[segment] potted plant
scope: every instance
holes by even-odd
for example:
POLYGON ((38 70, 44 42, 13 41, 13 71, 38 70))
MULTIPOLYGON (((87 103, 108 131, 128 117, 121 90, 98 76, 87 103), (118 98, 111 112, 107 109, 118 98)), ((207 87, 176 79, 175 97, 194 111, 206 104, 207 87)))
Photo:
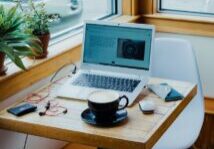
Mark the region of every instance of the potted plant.
POLYGON ((42 44, 43 51, 39 56, 35 56, 36 59, 46 58, 48 54, 48 46, 50 38, 49 25, 49 19, 46 11, 45 10, 45 3, 41 2, 36 4, 31 0, 29 0, 27 6, 23 7, 20 1, 21 0, 17 0, 18 4, 25 16, 26 27, 27 27, 29 32, 30 32, 39 38, 42 44))
POLYGON ((25 32, 23 26, 24 21, 23 20, 21 14, 17 12, 17 6, 7 9, 2 5, 0 5, 0 75, 4 75, 6 70, 4 66, 4 61, 6 56, 20 68, 24 70, 26 70, 21 58, 24 56, 31 56, 38 55, 41 53, 42 49, 40 45, 40 41, 36 37, 31 34, 25 32))

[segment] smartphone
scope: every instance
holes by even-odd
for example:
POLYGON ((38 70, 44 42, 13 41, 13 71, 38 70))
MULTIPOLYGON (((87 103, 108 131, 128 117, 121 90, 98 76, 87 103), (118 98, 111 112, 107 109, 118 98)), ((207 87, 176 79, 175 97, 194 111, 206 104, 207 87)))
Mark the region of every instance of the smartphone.
POLYGON ((161 85, 169 86, 171 89, 170 93, 166 96, 165 100, 166 102, 173 101, 181 100, 185 97, 183 95, 176 90, 171 87, 166 83, 162 83, 161 85))

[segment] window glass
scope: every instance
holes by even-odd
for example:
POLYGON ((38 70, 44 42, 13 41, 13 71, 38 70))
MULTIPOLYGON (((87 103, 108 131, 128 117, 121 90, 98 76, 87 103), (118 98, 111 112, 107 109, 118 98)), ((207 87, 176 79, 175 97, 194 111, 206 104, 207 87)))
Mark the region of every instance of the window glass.
MULTIPOLYGON (((45 10, 46 10, 49 17, 51 36, 52 39, 49 45, 54 44, 52 43, 58 42, 76 33, 77 32, 79 33, 82 27, 84 20, 91 20, 104 19, 112 16, 117 14, 121 11, 117 9, 120 5, 120 0, 34 0, 32 1, 36 4, 43 3, 41 2, 45 3, 45 10)), ((0 4, 4 5, 7 8, 9 8, 16 5, 15 0, 0 0, 0 4)), ((27 5, 28 0, 21 0, 22 4, 22 6, 26 7, 27 5)))
POLYGON ((166 11, 183 12, 187 12, 195 14, 210 15, 214 15, 214 0, 159 0, 159 7, 160 11, 166 11))
MULTIPOLYGON (((38 4, 44 1, 46 10, 50 18, 50 28, 52 37, 54 37, 67 33, 78 26, 82 24, 84 20, 91 20, 105 18, 110 16, 116 14, 117 10, 116 5, 117 0, 32 0, 36 3, 34 4, 38 4)), ((14 5, 14 0, 0 0, 0 4, 2 4, 6 6, 6 7, 10 7, 14 5)), ((26 5, 28 0, 21 0, 23 5, 26 5)))

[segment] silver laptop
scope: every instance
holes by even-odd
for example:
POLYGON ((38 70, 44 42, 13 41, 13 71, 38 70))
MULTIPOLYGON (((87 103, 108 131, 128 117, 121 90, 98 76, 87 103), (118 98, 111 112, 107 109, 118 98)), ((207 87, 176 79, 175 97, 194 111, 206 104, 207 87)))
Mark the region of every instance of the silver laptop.
POLYGON ((131 105, 147 83, 150 75, 151 61, 151 55, 153 44, 154 34, 155 30, 153 26, 149 25, 137 24, 133 24, 129 23, 125 24, 112 23, 100 21, 91 21, 86 23, 85 22, 84 31, 83 51, 82 55, 80 68, 78 72, 61 87, 57 94, 59 98, 60 97, 64 98, 86 100, 90 93, 94 91, 101 90, 113 90, 118 92, 122 95, 126 95, 129 99, 129 105, 131 105))

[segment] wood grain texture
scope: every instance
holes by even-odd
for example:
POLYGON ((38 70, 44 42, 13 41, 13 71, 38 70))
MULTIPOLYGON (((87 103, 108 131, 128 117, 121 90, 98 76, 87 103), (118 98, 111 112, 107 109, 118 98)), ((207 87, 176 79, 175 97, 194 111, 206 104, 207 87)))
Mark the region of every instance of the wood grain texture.
POLYGON ((194 35, 210 36, 213 37, 214 35, 214 26, 213 28, 214 23, 214 19, 211 17, 205 17, 185 15, 180 15, 172 14, 164 12, 158 12, 157 7, 157 1, 155 0, 142 0, 141 2, 140 0, 140 5, 141 9, 139 8, 142 15, 141 21, 139 22, 150 24, 152 24, 156 26, 157 31, 162 32, 176 33, 194 35))
POLYGON ((141 16, 139 15, 132 16, 126 15, 124 15, 119 18, 111 20, 111 22, 116 22, 125 23, 129 22, 130 23, 136 22, 139 18, 140 19, 141 16))
MULTIPOLYGON (((214 131, 213 127, 214 123, 214 98, 210 97, 205 97, 205 118, 203 126, 198 139, 197 140, 195 144, 192 148, 195 149, 213 149, 214 147, 214 131)), ((81 144, 71 144, 65 147, 68 147, 65 149, 85 149, 83 148, 90 149, 94 147, 79 145, 81 144)), ((94 149, 96 149, 95 147, 94 149)))
POLYGON ((140 0, 132 0, 132 15, 135 16, 141 14, 140 11, 141 8, 139 7, 140 5, 140 0))
POLYGON ((141 13, 141 9, 140 4, 141 0, 123 0, 122 3, 122 14, 124 15, 128 15, 133 16, 140 15, 141 13))
POLYGON ((139 4, 140 8, 139 7, 141 14, 153 14, 154 12, 154 8, 155 6, 154 1, 156 0, 139 0, 139 4))
POLYGON ((199 149, 213 149, 214 147, 214 115, 212 114, 205 114, 205 117, 203 126, 200 134, 198 139, 195 144, 195 146, 199 149))
MULTIPOLYGON (((150 149, 167 129, 179 114, 187 105, 191 100, 196 93, 197 92, 196 85, 184 82, 175 81, 169 80, 164 80, 156 78, 152 78, 149 83, 161 83, 165 82, 169 84, 176 89, 185 96, 184 100, 173 102, 165 102, 155 95, 145 89, 142 93, 138 98, 133 106, 128 108, 128 120, 114 127, 109 128, 101 127, 96 127, 89 125, 85 123, 81 120, 80 115, 83 110, 87 108, 87 103, 83 101, 71 100, 60 99, 56 98, 56 91, 63 83, 68 78, 66 78, 58 82, 51 85, 51 95, 42 102, 37 105, 38 109, 37 113, 28 114, 28 115, 18 118, 6 112, 6 109, 0 112, 0 128, 20 132, 26 133, 39 136, 72 142, 92 146, 97 146, 105 148, 118 149, 128 149, 132 148, 137 149, 150 149), (48 100, 52 99, 56 99, 62 106, 68 107, 68 112, 66 115, 62 115, 55 117, 47 117, 49 116, 40 117, 38 113, 48 100), (144 115, 139 109, 138 103, 136 103, 141 100, 153 100, 157 106, 155 114, 151 115, 144 115)), ((38 91, 39 95, 44 95, 48 88, 43 88, 38 91)))
POLYGON ((195 144, 196 148, 201 149, 213 149, 214 147, 214 98, 210 97, 205 97, 205 117, 202 129, 200 133, 199 137, 196 142, 195 144))
POLYGON ((198 21, 190 20, 186 19, 182 19, 181 15, 180 18, 175 17, 173 18, 168 17, 168 18, 165 16, 163 17, 159 15, 158 16, 152 15, 143 15, 143 17, 141 19, 142 23, 152 24, 156 26, 156 31, 161 32, 175 33, 193 35, 198 35, 214 37, 214 23, 212 22, 206 21, 208 22, 198 21))
POLYGON ((205 98, 205 110, 206 114, 213 115, 214 117, 214 98, 206 97, 205 98))
POLYGON ((123 0, 122 3, 122 14, 125 15, 132 15, 132 0, 123 0))

